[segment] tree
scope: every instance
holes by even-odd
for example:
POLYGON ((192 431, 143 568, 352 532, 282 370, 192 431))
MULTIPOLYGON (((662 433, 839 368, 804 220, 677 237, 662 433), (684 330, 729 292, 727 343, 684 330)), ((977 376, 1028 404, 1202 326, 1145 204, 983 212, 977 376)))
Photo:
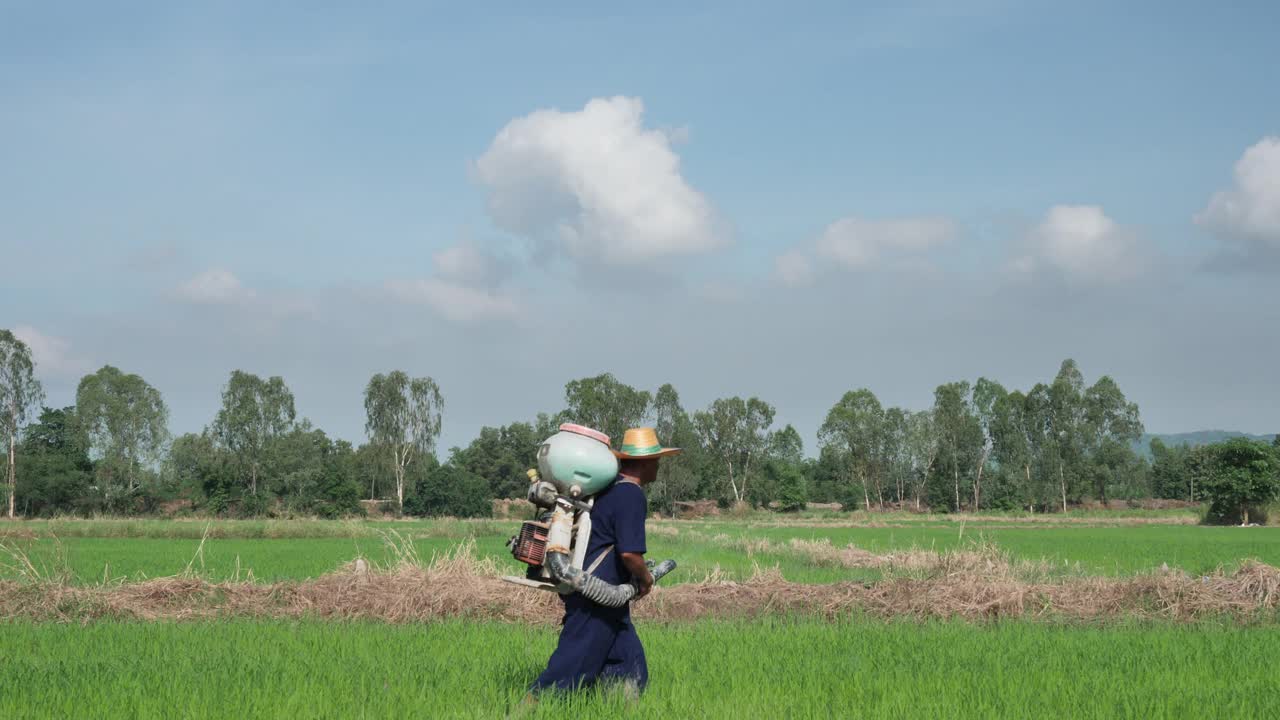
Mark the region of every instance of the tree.
POLYGON ((934 415, 931 410, 912 412, 907 419, 906 440, 907 452, 911 469, 911 481, 916 509, 921 510, 921 501, 927 479, 932 471, 937 456, 938 440, 934 415))
POLYGON ((1123 450, 1142 435, 1143 429, 1137 405, 1128 401, 1114 380, 1108 376, 1103 376, 1088 389, 1083 398, 1085 419, 1084 428, 1087 451, 1095 466, 1102 467, 1103 471, 1094 473, 1096 497, 1105 504, 1107 500, 1107 479, 1115 477, 1117 467, 1131 462, 1132 450, 1126 454, 1123 450))
POLYGON ((735 504, 744 502, 754 463, 766 452, 770 427, 775 413, 773 406, 755 397, 747 399, 734 397, 715 400, 707 410, 695 413, 694 422, 701 443, 726 469, 728 480, 735 504))
POLYGON ((768 454, 770 459, 794 466, 802 464, 804 459, 803 440, 799 433, 790 423, 770 435, 768 442, 768 454))
POLYGON ((98 477, 103 484, 107 505, 116 505, 122 498, 114 491, 121 490, 128 496, 138 489, 138 473, 142 467, 159 459, 168 437, 168 410, 159 391, 136 374, 127 374, 108 364, 96 372, 82 378, 77 388, 76 403, 80 428, 86 433, 91 448, 101 459, 96 466, 98 477))
POLYGON ((1083 376, 1074 360, 1066 359, 1048 390, 1049 406, 1049 447, 1056 462, 1062 510, 1067 512, 1068 492, 1087 450, 1085 446, 1088 430, 1088 408, 1085 401, 1083 376), (1072 474, 1067 473, 1067 465, 1072 465, 1072 474))
POLYGON ((55 409, 44 407, 36 422, 29 425, 23 434, 20 456, 23 469, 20 475, 23 515, 49 515, 68 512, 90 512, 98 508, 92 506, 90 488, 92 467, 83 435, 78 431, 74 407, 55 409))
POLYGON ((536 467, 536 455, 539 444, 547 436, 539 436, 531 423, 515 422, 503 427, 482 427, 478 436, 464 449, 454 447, 450 451, 449 464, 484 479, 488 485, 490 497, 505 498, 523 498, 528 488, 527 470, 536 467))
POLYGON ((389 454, 396 482, 397 506, 403 510, 405 491, 405 469, 416 456, 433 454, 435 442, 441 432, 443 399, 438 385, 431 377, 413 378, 398 370, 385 375, 376 373, 365 388, 366 430, 372 442, 389 454))
POLYGON ((34 409, 39 407, 44 397, 43 389, 40 383, 34 376, 34 367, 29 348, 9 330, 0 328, 0 439, 8 439, 8 462, 7 475, 8 497, 8 518, 14 518, 17 491, 16 478, 16 453, 19 431, 34 409))
POLYGON ((676 501, 693 498, 696 494, 700 477, 699 470, 705 460, 692 420, 683 408, 677 390, 669 383, 660 387, 654 397, 652 405, 655 432, 665 445, 684 448, 684 453, 664 459, 659 465, 658 480, 649 492, 650 507, 661 512, 674 513, 676 501))
POLYGON ((750 490, 747 494, 747 500, 755 507, 768 508, 775 502, 781 500, 780 494, 783 490, 779 483, 787 483, 796 479, 783 471, 783 466, 793 468, 801 479, 799 487, 803 487, 803 440, 794 427, 789 424, 783 428, 768 434, 765 448, 758 466, 761 471, 756 474, 750 490))
POLYGON ((1032 485, 1031 470, 1033 458, 1032 443, 1033 420, 1027 395, 1016 390, 996 397, 987 426, 991 444, 991 451, 997 465, 1001 468, 1013 487, 1021 486, 1019 491, 1011 491, 1011 495, 1016 494, 1017 505, 1024 506, 1032 497, 1032 485))
POLYGON ((854 391, 848 391, 829 411, 819 431, 819 443, 824 447, 834 448, 843 461, 851 486, 862 488, 865 508, 870 511, 870 478, 875 472, 883 433, 884 413, 879 401, 870 390, 864 388, 854 391))
POLYGON ((641 425, 648 414, 652 398, 649 392, 639 390, 620 382, 609 372, 598 376, 569 381, 565 387, 566 414, 574 422, 598 430, 619 441, 626 429, 641 425))
POLYGON ((1191 451, 1190 446, 1184 443, 1171 447, 1167 445, 1158 437, 1153 437, 1149 445, 1152 456, 1151 473, 1152 493, 1155 498, 1185 498, 1190 502, 1195 502, 1198 495, 1196 491, 1195 476, 1190 472, 1187 464, 1191 451))
POLYGON ((354 463, 355 452, 347 441, 331 441, 323 431, 312 427, 308 421, 304 420, 295 425, 290 431, 273 439, 267 449, 268 465, 278 480, 278 485, 285 508, 296 513, 314 514, 332 518, 359 512, 359 486, 355 479, 354 463))
POLYGON ((802 470, 798 464, 794 464, 772 460, 767 464, 767 472, 771 477, 771 483, 774 487, 778 509, 784 512, 790 512, 803 510, 807 507, 808 497, 806 479, 802 470))
POLYGON ((882 452, 884 469, 887 478, 892 480, 895 504, 901 505, 905 499, 912 472, 912 459, 909 446, 910 412, 899 407, 891 407, 884 412, 882 452))
POLYGON ((292 426, 296 416, 293 395, 280 376, 274 376, 264 380, 256 375, 235 369, 223 389, 222 405, 215 418, 212 428, 213 435, 221 445, 234 453, 240 461, 248 465, 250 495, 257 495, 259 475, 267 448, 273 439, 287 432, 292 426))
POLYGON ((1224 442, 1198 449, 1207 457, 1208 472, 1204 482, 1204 490, 1210 502, 1209 518, 1218 521, 1239 522, 1245 525, 1249 524, 1250 508, 1260 508, 1280 496, 1280 460, 1273 449, 1264 443, 1244 438, 1234 438, 1224 442))
POLYGON ((415 493, 403 510, 408 514, 420 516, 486 517, 492 516, 492 506, 486 482, 481 478, 451 464, 446 464, 430 471, 418 486, 415 493))
POLYGON ((975 384, 972 393, 972 406, 979 424, 982 442, 979 452, 973 482, 973 507, 976 512, 981 506, 981 489, 984 470, 995 445, 994 437, 997 420, 997 406, 1008 393, 1002 385, 996 382, 981 376, 975 384))
MULTIPOLYGON (((960 489, 962 485, 961 478, 967 476, 981 456, 983 440, 982 428, 969 399, 970 393, 969 383, 961 381, 940 385, 935 391, 935 400, 933 412, 938 440, 938 450, 936 471, 938 480, 951 480, 954 504, 947 498, 946 502, 954 511, 962 508, 960 489)), ((934 500, 941 500, 945 497, 939 487, 935 486, 934 500)))

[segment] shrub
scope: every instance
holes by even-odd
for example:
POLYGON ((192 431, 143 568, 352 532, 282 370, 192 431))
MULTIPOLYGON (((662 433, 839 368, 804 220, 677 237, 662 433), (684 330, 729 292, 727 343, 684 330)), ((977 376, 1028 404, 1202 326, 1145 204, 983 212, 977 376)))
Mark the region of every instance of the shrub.
POLYGON ((806 509, 808 499, 808 491, 806 478, 800 468, 792 463, 769 463, 768 470, 775 492, 775 496, 779 509, 785 512, 792 512, 806 509))
POLYGON ((1222 443, 1197 449, 1195 453, 1202 454, 1203 486, 1210 503, 1206 521, 1212 523, 1245 524, 1251 522, 1265 522, 1264 506, 1280 496, 1280 459, 1273 448, 1263 443, 1243 438, 1236 438, 1222 443))
POLYGON ((424 516, 492 517, 492 507, 488 483, 481 477, 455 466, 447 464, 431 470, 419 483, 416 494, 405 500, 404 513, 409 515, 424 516))

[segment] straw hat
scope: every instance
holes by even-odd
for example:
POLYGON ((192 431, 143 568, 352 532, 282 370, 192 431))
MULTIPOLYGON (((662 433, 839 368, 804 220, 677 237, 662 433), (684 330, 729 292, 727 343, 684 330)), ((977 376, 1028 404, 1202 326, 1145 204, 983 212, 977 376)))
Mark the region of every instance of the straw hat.
POLYGON ((682 448, 666 448, 661 445, 653 428, 630 428, 625 432, 620 449, 613 451, 616 456, 623 459, 656 459, 682 452, 682 448))

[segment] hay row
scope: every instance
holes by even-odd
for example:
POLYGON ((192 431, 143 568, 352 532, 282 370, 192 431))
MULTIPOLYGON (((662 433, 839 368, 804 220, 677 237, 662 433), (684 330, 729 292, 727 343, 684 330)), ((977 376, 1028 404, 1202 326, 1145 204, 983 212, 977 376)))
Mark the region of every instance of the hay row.
MULTIPOLYGON (((777 569, 759 570, 747 581, 733 583, 714 573, 700 582, 662 587, 633 607, 636 618, 654 621, 689 621, 701 619, 796 614, 834 618, 857 613, 882 618, 957 618, 975 621, 1008 618, 1087 620, 1130 618, 1183 621, 1226 616, 1246 620, 1275 620, 1280 603, 1280 569, 1257 562, 1248 562, 1234 572, 1192 577, 1178 571, 1164 571, 1128 578, 1075 578, 1051 582, 1019 581, 1003 558, 979 551, 936 555, 931 563, 917 552, 915 573, 871 583, 801 584, 784 581, 777 569)), ((277 618, 365 619, 397 623, 459 618, 547 625, 559 622, 559 602, 553 594, 503 583, 492 560, 474 558, 472 545, 464 544, 455 552, 424 563, 407 554, 395 566, 378 569, 358 560, 338 571, 313 580, 267 584, 248 582, 214 583, 193 575, 84 587, 40 578, 0 582, 0 618, 71 622, 105 619, 178 620, 236 617, 277 618)))

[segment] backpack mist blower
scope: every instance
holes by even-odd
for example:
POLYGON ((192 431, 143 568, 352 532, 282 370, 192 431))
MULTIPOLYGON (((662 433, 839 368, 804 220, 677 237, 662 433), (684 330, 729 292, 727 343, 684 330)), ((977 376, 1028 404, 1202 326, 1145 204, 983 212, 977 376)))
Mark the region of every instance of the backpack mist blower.
MULTIPOLYGON (((539 509, 537 519, 523 522, 518 535, 512 537, 507 545, 514 557, 530 566, 525 577, 505 576, 505 581, 564 594, 578 592, 599 605, 621 607, 639 592, 634 582, 614 586, 582 569, 591 532, 591 511, 595 495, 608 488, 617 478, 619 467, 607 435, 583 426, 567 423, 560 426, 560 431, 540 444, 537 456, 538 468, 529 470, 530 483, 527 499, 539 509)), ((655 582, 677 566, 673 559, 659 563, 647 562, 655 582)))

